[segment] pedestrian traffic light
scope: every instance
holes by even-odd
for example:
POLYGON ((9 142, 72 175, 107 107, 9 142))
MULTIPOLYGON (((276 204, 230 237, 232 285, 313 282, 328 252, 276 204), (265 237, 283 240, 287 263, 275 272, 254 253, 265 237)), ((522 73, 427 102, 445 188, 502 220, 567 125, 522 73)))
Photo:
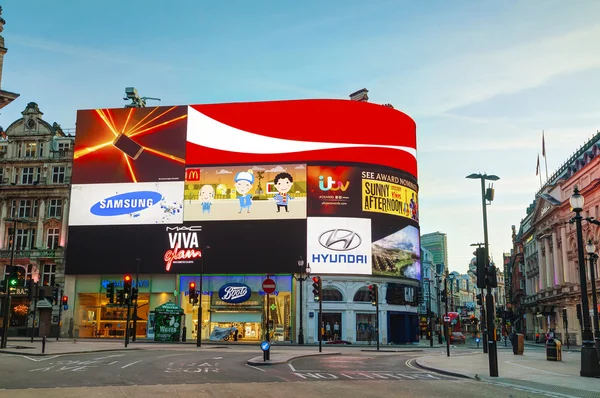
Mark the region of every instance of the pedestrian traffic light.
POLYGON ((477 301, 477 305, 480 306, 482 306, 483 305, 482 294, 477 294, 476 297, 477 301))
POLYGON ((195 286, 195 282, 190 282, 189 285, 188 293, 189 299, 189 303, 194 304, 195 304, 196 294, 195 286))
POLYGON ((11 268, 8 279, 8 287, 11 288, 15 288, 18 286, 19 276, 17 269, 17 267, 11 267, 11 268))
POLYGON ((487 269, 486 275, 487 277, 487 286, 493 288, 497 288, 498 284, 497 277, 496 268, 494 265, 490 265, 487 269))
POLYGON ((485 248, 481 247, 478 247, 475 252, 476 254, 476 265, 477 287, 481 289, 486 288, 486 276, 487 262, 485 256, 485 248))
POLYGON ((441 293, 441 301, 444 303, 448 302, 447 301, 447 292, 445 288, 441 293))
POLYGON ((123 305, 125 302, 124 295, 124 291, 122 290, 117 290, 116 295, 116 300, 118 305, 123 305))
POLYGON ((123 287, 124 293, 126 298, 129 298, 131 295, 132 281, 132 277, 129 275, 125 275, 124 278, 124 282, 123 287))
POLYGON ((314 301, 317 302, 321 300, 322 288, 322 282, 320 277, 316 276, 312 278, 313 282, 312 287, 313 285, 313 289, 314 301))
POLYGON ((114 303, 115 285, 115 284, 111 282, 106 287, 106 296, 109 300, 109 303, 112 304, 114 303))
POLYGON ((68 304, 68 296, 64 295, 62 297, 62 304, 63 306, 67 306, 68 304))
POLYGON ((52 289, 53 295, 53 303, 54 305, 58 305, 60 303, 59 296, 59 288, 58 286, 54 286, 52 289))

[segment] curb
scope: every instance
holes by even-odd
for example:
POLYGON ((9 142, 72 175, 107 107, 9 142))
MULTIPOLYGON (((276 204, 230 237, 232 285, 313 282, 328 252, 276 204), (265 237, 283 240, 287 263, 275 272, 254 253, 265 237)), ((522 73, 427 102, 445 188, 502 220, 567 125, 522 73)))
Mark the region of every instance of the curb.
POLYGON ((396 353, 409 352, 407 353, 416 352, 424 352, 424 350, 423 349, 407 350, 390 350, 382 349, 384 350, 368 349, 362 349, 361 352, 382 352, 387 353, 392 352, 396 353))
POLYGON ((415 362, 416 362, 417 366, 423 369, 450 376, 469 379, 473 379, 475 378, 464 374, 445 370, 437 368, 428 365, 424 365, 418 360, 421 358, 416 358, 415 362))
POLYGON ((42 357, 46 356, 69 355, 86 354, 90 353, 103 352, 109 352, 129 350, 143 350, 140 348, 122 348, 118 349, 109 349, 91 350, 71 352, 60 352, 48 353, 50 352, 42 353, 29 353, 25 351, 17 351, 1 350, 0 354, 9 354, 25 356, 35 356, 42 357))
POLYGON ((253 366, 267 366, 287 363, 292 360, 300 358, 318 356, 341 355, 343 355, 339 352, 332 353, 320 353, 306 354, 289 357, 288 359, 275 360, 263 361, 262 357, 255 357, 248 360, 246 364, 253 366), (255 359, 257 358, 261 358, 260 360, 255 359))

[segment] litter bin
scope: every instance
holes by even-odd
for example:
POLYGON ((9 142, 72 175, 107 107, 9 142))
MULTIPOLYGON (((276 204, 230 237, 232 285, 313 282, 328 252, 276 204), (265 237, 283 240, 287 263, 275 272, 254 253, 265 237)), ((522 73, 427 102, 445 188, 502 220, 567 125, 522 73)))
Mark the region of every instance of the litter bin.
POLYGON ((515 355, 523 355, 524 349, 524 335, 522 334, 512 333, 509 337, 510 342, 511 342, 513 353, 515 355))
POLYGON ((547 360, 550 361, 561 361, 562 359, 562 354, 561 343, 559 340, 551 338, 547 341, 546 346, 546 352, 547 360))

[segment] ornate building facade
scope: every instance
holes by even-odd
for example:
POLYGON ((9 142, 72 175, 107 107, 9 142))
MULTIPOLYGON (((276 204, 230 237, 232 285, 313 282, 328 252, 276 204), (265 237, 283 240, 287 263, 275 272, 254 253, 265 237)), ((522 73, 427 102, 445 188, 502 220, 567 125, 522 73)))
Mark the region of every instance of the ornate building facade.
MULTIPOLYGON (((4 37, 0 35, 0 109, 4 108, 7 105, 19 97, 19 94, 7 91, 1 89, 2 85, 3 67, 4 61, 4 57, 7 52, 7 48, 5 46, 4 37)), ((2 17, 2 7, 0 7, 0 33, 4 30, 4 26, 6 22, 2 17)))
MULTIPOLYGON (((37 281, 40 286, 64 285, 64 249, 66 240, 69 203, 70 183, 74 136, 65 132, 57 123, 50 124, 42 119, 43 114, 36 103, 30 102, 22 113, 23 117, 12 123, 2 134, 0 142, 0 268, 6 275, 12 259, 14 265, 18 266, 22 279, 37 281)), ((40 334, 50 335, 58 322, 58 304, 52 311, 44 311, 48 300, 39 300, 41 312, 37 316, 40 334)), ((9 335, 25 335, 27 327, 34 317, 12 312, 9 335)), ((13 296, 11 311, 20 305, 26 305, 33 311, 28 298, 28 289, 18 289, 13 296)))
MULTIPOLYGON (((525 272, 525 297, 522 304, 526 312, 526 334, 529 339, 534 339, 536 334, 542 335, 550 329, 554 329, 556 336, 565 341, 567 331, 570 343, 581 344, 581 330, 577 314, 577 306, 581 301, 579 266, 575 225, 570 222, 574 215, 570 207, 569 200, 576 185, 585 199, 585 204, 582 217, 600 217, 600 133, 598 133, 567 160, 536 195, 535 201, 527 208, 527 216, 522 220, 519 233, 514 246, 524 248, 523 260, 525 272), (568 325, 563 317, 563 308, 566 313, 568 325)), ((597 245, 600 238, 600 228, 583 220, 583 230, 584 244, 589 238, 597 245)), ((596 263, 596 285, 598 286, 598 267, 596 263)), ((588 269, 587 284, 591 286, 588 269)), ((515 265, 520 260, 515 256, 515 265)))

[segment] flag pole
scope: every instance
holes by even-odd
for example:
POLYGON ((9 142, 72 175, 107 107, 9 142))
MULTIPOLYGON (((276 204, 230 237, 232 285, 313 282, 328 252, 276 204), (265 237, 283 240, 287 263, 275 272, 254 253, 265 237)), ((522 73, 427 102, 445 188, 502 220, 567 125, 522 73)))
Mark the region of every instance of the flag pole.
POLYGON ((543 185, 542 184, 542 177, 540 169, 540 161, 539 154, 538 152, 537 158, 536 175, 538 175, 540 180, 540 189, 541 189, 543 185))
POLYGON ((544 130, 542 130, 542 150, 545 163, 546 179, 547 182, 548 180, 548 174, 547 159, 545 147, 544 130))

